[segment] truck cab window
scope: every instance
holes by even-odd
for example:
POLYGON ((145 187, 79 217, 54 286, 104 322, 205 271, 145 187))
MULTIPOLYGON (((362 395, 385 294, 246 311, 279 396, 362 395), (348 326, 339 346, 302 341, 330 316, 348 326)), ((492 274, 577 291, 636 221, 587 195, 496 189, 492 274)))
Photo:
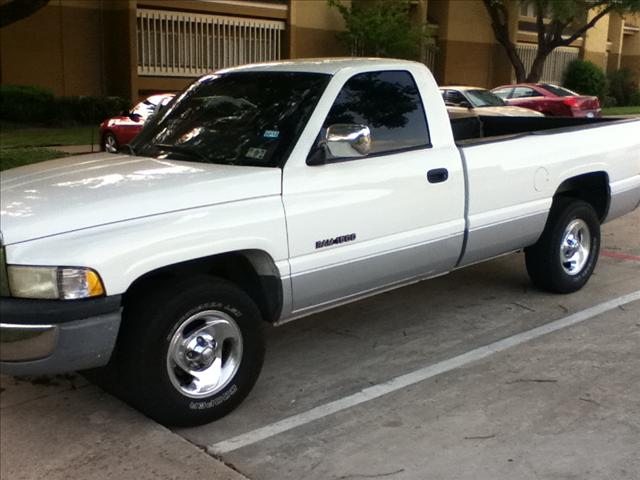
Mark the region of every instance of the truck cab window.
POLYGON ((419 92, 411 74, 406 71, 384 71, 359 74, 349 79, 340 92, 323 124, 323 131, 333 124, 359 124, 368 126, 371 132, 372 143, 370 155, 429 146, 430 142, 425 114, 419 92))

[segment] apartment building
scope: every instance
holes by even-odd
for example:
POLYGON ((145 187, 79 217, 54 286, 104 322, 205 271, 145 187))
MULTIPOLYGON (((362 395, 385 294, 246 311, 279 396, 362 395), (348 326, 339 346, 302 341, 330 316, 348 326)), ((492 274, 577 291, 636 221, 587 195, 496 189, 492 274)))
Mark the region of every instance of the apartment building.
MULTIPOLYGON (((4 84, 38 85, 49 88, 58 95, 117 95, 135 99, 151 92, 180 90, 198 76, 217 69, 245 63, 294 58, 350 55, 353 50, 337 41, 336 33, 344 29, 344 22, 338 12, 328 6, 326 0, 50 0, 48 5, 27 18, 0 29, 0 81, 4 84)), ((420 60, 432 68, 438 82, 472 84, 489 87, 512 81, 513 71, 501 47, 495 41, 488 16, 480 0, 412 0, 411 14, 415 23, 427 22, 437 48, 433 50, 423 49, 420 60)), ((622 18, 612 14, 572 45, 554 52, 545 66, 544 80, 559 81, 568 62, 576 58, 588 59, 609 70, 625 67, 634 70, 640 78, 640 17, 622 18)), ((512 36, 525 63, 532 61, 536 50, 533 13, 527 4, 514 1, 510 5, 513 22, 512 36)), ((353 0, 341 0, 346 4, 353 0)))

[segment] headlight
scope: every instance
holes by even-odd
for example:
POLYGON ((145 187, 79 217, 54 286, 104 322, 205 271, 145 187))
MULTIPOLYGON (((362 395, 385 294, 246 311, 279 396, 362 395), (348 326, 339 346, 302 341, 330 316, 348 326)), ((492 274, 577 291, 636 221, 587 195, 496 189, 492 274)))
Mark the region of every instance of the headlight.
POLYGON ((87 268, 61 267, 40 267, 9 265, 7 269, 10 292, 14 298, 60 299, 65 300, 86 298, 104 295, 105 291, 100 277, 94 270, 87 268))

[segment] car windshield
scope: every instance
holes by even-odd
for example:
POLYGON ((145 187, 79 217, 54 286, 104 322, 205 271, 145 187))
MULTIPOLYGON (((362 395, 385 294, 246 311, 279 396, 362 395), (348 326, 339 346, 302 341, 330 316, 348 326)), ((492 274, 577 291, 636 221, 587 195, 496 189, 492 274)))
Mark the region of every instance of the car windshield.
POLYGON ((543 89, 544 88, 555 95, 563 97, 572 96, 579 96, 579 94, 565 88, 550 84, 542 84, 543 89))
POLYGON ((173 95, 155 95, 148 98, 138 103, 130 112, 132 115, 136 115, 146 120, 149 117, 154 113, 158 105, 159 104, 166 105, 173 97, 173 95))
POLYGON ((207 76, 198 80, 184 91, 163 111, 152 117, 141 132, 131 144, 132 152, 138 155, 185 160, 208 163, 248 166, 281 167, 329 81, 330 76, 324 74, 293 72, 234 72, 207 76))
POLYGON ((472 105, 473 107, 478 108, 484 107, 505 106, 506 104, 502 99, 493 93, 487 90, 477 89, 475 90, 467 90, 464 92, 466 97, 472 105))

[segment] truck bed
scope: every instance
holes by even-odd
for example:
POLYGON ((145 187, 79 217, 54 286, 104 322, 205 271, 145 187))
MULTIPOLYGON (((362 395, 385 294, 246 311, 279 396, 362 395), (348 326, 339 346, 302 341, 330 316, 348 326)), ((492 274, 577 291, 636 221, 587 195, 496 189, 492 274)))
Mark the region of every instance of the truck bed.
POLYGON ((540 132, 551 133, 558 133, 597 127, 614 122, 623 122, 631 120, 608 117, 594 118, 548 117, 525 117, 477 116, 473 116, 450 119, 454 138, 458 146, 466 146, 508 139, 515 136, 532 135, 540 132), (547 132, 552 129, 555 132, 547 132))
POLYGON ((637 139, 640 132, 640 120, 607 118, 485 117, 478 119, 463 119, 466 123, 461 133, 466 139, 456 141, 463 163, 468 187, 467 208, 468 235, 461 266, 534 244, 542 232, 555 194, 567 179, 591 174, 593 190, 602 184, 611 193, 608 211, 604 198, 600 222, 610 220, 635 207, 640 199, 640 192, 635 186, 640 179, 640 153, 637 139))

